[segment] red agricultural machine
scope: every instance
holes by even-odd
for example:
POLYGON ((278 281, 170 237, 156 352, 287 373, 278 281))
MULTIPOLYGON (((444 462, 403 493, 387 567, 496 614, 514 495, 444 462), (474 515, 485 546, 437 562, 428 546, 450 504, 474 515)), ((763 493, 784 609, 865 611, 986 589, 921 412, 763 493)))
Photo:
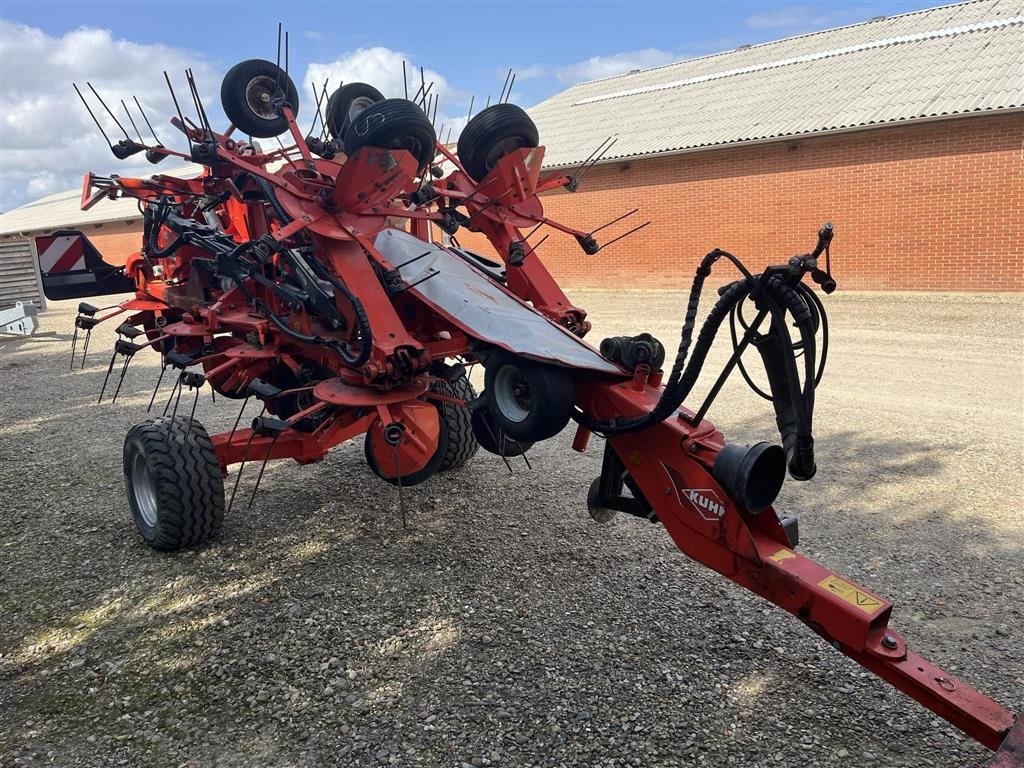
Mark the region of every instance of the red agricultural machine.
POLYGON ((772 509, 785 476, 808 481, 816 472, 811 414, 827 351, 827 316, 812 284, 830 293, 836 288, 827 268, 832 227, 825 224, 812 251, 753 274, 734 255, 715 249, 698 266, 674 360, 650 334, 604 339, 596 349, 583 340, 591 326, 546 270, 529 239, 542 226, 572 235, 588 255, 602 250, 593 230, 584 232, 545 217, 540 194, 563 187, 573 192, 599 152, 574 173, 542 173, 544 150, 529 115, 503 98, 470 119, 453 152, 435 137, 425 82, 413 98, 385 98, 368 84, 348 83, 327 98, 318 136, 297 126, 298 94, 286 71, 270 61, 247 60, 229 70, 220 97, 231 126, 221 133, 213 131, 190 73, 188 79, 198 121, 179 114, 170 121, 189 141, 187 154, 127 137, 111 147, 116 156, 181 157, 204 167, 197 178, 86 176, 83 209, 105 198, 135 197, 145 218, 143 242, 122 273, 136 286, 136 297, 110 308, 80 305, 74 343, 103 320, 124 316, 99 399, 109 387, 115 400, 131 359, 147 347, 158 352, 163 363, 150 408, 168 368, 174 373, 162 415, 138 423, 126 436, 123 458, 128 499, 138 530, 149 545, 165 551, 196 545, 217 534, 247 462, 260 463, 256 486, 269 459, 315 462, 341 442, 363 438, 367 463, 377 476, 401 489, 468 462, 479 447, 504 457, 524 455, 535 442, 553 437, 575 421, 574 450, 584 451, 594 433, 604 438, 602 471, 591 487, 586 506, 598 521, 619 512, 663 525, 683 553, 786 610, 841 651, 997 753, 993 766, 1020 766, 1024 760, 1024 726, 1006 709, 910 650, 902 636, 888 626, 892 603, 798 552, 796 521, 772 509), (737 369, 756 388, 740 357, 753 346, 766 373, 782 444, 730 445, 705 416, 726 378, 737 369), (729 323, 734 351, 703 403, 694 410, 683 406, 724 323, 729 323), (199 389, 207 384, 220 397, 244 401, 233 429, 211 436, 194 417, 199 389), (704 281, 724 258, 740 277, 723 287, 696 336, 695 324, 704 281), (459 246, 459 230, 483 234, 495 251, 491 259, 459 246), (465 367, 480 363, 486 387, 477 395, 465 367), (267 152, 255 141, 284 135, 289 145, 267 152), (261 414, 241 423, 250 399, 260 403, 261 414), (224 486, 230 466, 238 465, 230 495, 224 486))

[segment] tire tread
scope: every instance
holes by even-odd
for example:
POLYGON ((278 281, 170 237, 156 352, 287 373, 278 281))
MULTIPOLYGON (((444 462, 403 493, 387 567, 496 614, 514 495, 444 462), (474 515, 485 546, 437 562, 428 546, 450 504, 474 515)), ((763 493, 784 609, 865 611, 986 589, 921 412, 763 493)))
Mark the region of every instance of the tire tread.
POLYGON ((223 526, 224 510, 224 490, 223 477, 209 436, 199 423, 181 416, 162 416, 144 421, 131 428, 126 436, 124 452, 124 472, 130 500, 131 494, 130 462, 135 451, 140 449, 146 458, 155 488, 158 513, 157 524, 149 538, 139 526, 147 543, 159 550, 178 550, 198 545, 219 534, 223 526))

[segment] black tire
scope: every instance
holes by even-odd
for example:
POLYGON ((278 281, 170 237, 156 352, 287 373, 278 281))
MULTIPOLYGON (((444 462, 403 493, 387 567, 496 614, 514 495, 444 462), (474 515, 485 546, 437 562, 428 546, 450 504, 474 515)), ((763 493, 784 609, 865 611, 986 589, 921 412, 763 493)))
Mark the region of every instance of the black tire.
POLYGON ((486 407, 480 407, 471 414, 471 422, 474 434, 481 448, 492 454, 504 457, 512 457, 524 454, 533 446, 533 442, 516 440, 510 437, 494 423, 494 418, 486 407))
MULTIPOLYGON (((419 484, 431 477, 439 471, 441 465, 448 453, 448 433, 442 420, 436 452, 422 469, 409 475, 402 475, 402 486, 411 486, 419 484)), ((372 444, 376 430, 372 429, 365 434, 364 443, 364 455, 368 466, 377 476, 389 484, 397 486, 398 482, 397 478, 391 478, 384 476, 376 463, 372 444)))
POLYGON ((384 101, 384 96, 375 88, 367 84, 359 82, 354 82, 342 86, 334 91, 328 100, 325 112, 328 130, 332 138, 342 142, 345 132, 353 120, 363 111, 374 103, 384 101))
POLYGON ((458 140, 457 154, 464 168, 473 179, 478 181, 486 177, 499 159, 510 152, 523 147, 537 147, 539 143, 539 132, 534 122, 524 110, 516 105, 507 103, 499 103, 486 108, 471 119, 463 130, 458 140))
POLYGON ((407 149, 417 161, 420 171, 433 159, 436 149, 436 137, 433 126, 420 107, 405 99, 384 99, 362 111, 347 129, 344 136, 345 154, 351 155, 364 146, 370 146, 388 149, 407 149))
POLYGON ((605 524, 610 523, 617 513, 617 511, 601 506, 600 490, 601 482, 601 478, 597 477, 592 483, 588 491, 587 500, 587 505, 588 513, 594 521, 600 524, 605 524))
POLYGON ((221 87, 221 99, 224 112, 239 132, 260 138, 269 138, 279 135, 288 129, 287 122, 278 109, 282 101, 290 106, 294 114, 298 117, 299 103, 297 89, 289 76, 274 63, 258 59, 251 59, 240 62, 230 69, 223 79, 221 87))
POLYGON ((197 421, 178 416, 149 419, 132 427, 126 436, 123 453, 123 468, 129 505, 136 525, 145 542, 157 550, 172 551, 198 545, 219 534, 222 527, 225 509, 223 477, 210 439, 205 429, 197 421))
POLYGON ((485 387, 488 395, 487 405, 494 422, 502 431, 515 440, 535 442, 550 438, 562 431, 570 419, 575 402, 575 387, 572 372, 568 369, 523 358, 504 351, 499 351, 490 355, 485 362, 485 387))
MULTIPOLYGON (((467 407, 455 405, 441 401, 435 401, 440 413, 442 428, 447 434, 447 445, 445 453, 437 471, 445 471, 461 468, 475 455, 480 446, 475 435, 471 420, 471 413, 467 407)), ((476 393, 467 376, 462 375, 455 382, 439 381, 431 384, 430 390, 448 397, 461 399, 468 403, 476 398, 476 393)))

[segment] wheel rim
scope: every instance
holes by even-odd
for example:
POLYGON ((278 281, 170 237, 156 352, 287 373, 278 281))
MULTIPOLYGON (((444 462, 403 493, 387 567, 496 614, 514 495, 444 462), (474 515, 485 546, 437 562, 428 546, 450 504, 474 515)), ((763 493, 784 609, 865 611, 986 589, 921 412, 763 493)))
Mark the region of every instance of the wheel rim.
POLYGON ((526 420, 533 411, 533 394, 529 382, 520 369, 513 365, 505 365, 497 373, 495 380, 495 387, 494 397, 496 405, 504 417, 513 423, 520 423, 526 420))
POLYGON ((275 99, 281 92, 280 86, 275 79, 265 75, 261 75, 252 79, 246 86, 245 99, 247 104, 255 115, 265 120, 274 120, 278 116, 274 106, 275 99))
POLYGON ((349 106, 347 116, 349 123, 353 122, 359 115, 369 107, 376 103, 374 99, 368 96, 360 96, 353 99, 349 106))
POLYGON ((151 528, 155 527, 157 522, 157 505, 155 489, 147 463, 143 454, 137 451, 132 458, 131 469, 131 491, 136 508, 145 525, 151 528))

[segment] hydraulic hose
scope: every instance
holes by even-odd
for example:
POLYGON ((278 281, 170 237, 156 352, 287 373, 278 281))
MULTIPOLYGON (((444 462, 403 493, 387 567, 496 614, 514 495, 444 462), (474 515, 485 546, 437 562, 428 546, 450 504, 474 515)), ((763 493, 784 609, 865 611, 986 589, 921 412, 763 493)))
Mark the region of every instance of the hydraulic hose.
POLYGON ((293 221, 292 217, 286 212, 277 197, 273 186, 265 179, 255 174, 249 174, 249 178, 253 180, 263 193, 267 199, 277 217, 286 225, 293 221))
POLYGON ((816 472, 813 449, 812 420, 815 386, 822 372, 816 370, 815 334, 825 315, 820 304, 805 296, 806 287, 801 284, 791 285, 780 275, 748 276, 727 286, 705 320, 693 348, 692 356, 687 362, 702 288, 713 264, 724 252, 713 251, 706 256, 696 271, 675 361, 659 401, 650 412, 639 417, 604 420, 592 419, 577 408, 572 418, 590 430, 609 437, 643 430, 663 421, 677 411, 696 383, 708 354, 724 320, 732 316, 739 304, 750 297, 759 310, 767 310, 771 318, 771 330, 753 342, 761 355, 770 384, 773 406, 790 473, 796 479, 809 480, 816 472), (799 335, 804 358, 804 373, 802 386, 792 340, 787 324, 787 316, 791 316, 799 335))
POLYGON ((814 322, 812 313, 799 292, 776 278, 770 278, 766 285, 767 290, 756 299, 762 309, 769 309, 772 319, 771 331, 753 343, 760 353, 768 377, 777 423, 791 476, 799 480, 808 480, 816 473, 813 450, 812 419, 815 382, 814 322), (787 310, 793 318, 803 344, 805 363, 804 384, 802 392, 792 342, 786 322, 787 310))
POLYGON ((702 284, 710 272, 709 258, 713 253, 705 258, 698 270, 691 293, 676 360, 662 395, 655 407, 645 416, 624 419, 598 420, 590 418, 577 409, 573 416, 576 421, 591 430, 609 436, 635 432, 662 422, 678 409, 695 384, 721 324, 734 306, 748 295, 754 286, 757 278, 747 278, 735 282, 724 292, 706 318, 695 344, 692 358, 686 363, 702 284))
POLYGON ((144 214, 144 237, 147 248, 147 255, 158 258, 168 257, 185 243, 184 238, 180 236, 164 248, 160 247, 157 241, 157 236, 166 219, 170 209, 166 203, 160 202, 155 211, 147 207, 144 214))
POLYGON ((361 343, 360 354, 353 356, 346 350, 340 353, 344 362, 351 367, 360 367, 367 361, 371 353, 372 339, 372 332, 368 316, 361 301, 317 259, 313 257, 307 261, 320 278, 326 280, 349 301, 353 309, 361 343))
MULTIPOLYGON (((360 300, 352 293, 314 257, 308 261, 320 278, 326 280, 348 300, 353 309, 360 338, 361 348, 358 354, 353 355, 345 344, 333 341, 329 342, 348 367, 360 367, 368 360, 372 349, 372 334, 368 316, 360 300)), ((249 174, 249 178, 253 180, 263 193, 277 217, 286 225, 293 221, 292 217, 286 212, 278 199, 272 184, 258 175, 249 174)), ((308 342, 318 337, 308 337, 294 332, 268 311, 268 314, 278 327, 298 340, 308 342)))

